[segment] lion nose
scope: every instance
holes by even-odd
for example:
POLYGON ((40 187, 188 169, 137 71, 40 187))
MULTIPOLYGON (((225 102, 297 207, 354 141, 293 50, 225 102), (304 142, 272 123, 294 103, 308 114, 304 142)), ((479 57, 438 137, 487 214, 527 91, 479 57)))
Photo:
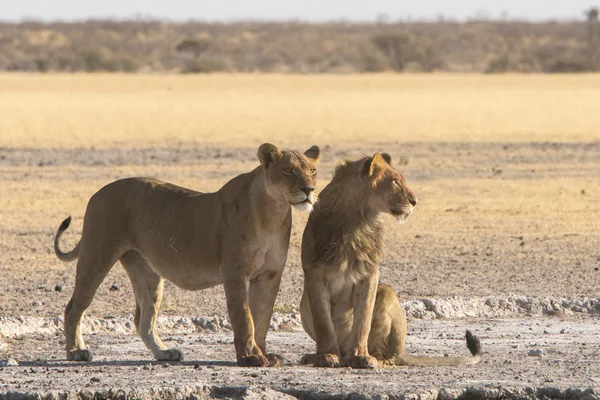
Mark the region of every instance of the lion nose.
POLYGON ((409 200, 410 204, 414 207, 418 203, 418 199, 414 197, 413 197, 409 198, 409 200))
POLYGON ((300 190, 306 194, 308 196, 312 192, 316 189, 315 188, 311 186, 307 186, 305 187, 301 187, 300 190))

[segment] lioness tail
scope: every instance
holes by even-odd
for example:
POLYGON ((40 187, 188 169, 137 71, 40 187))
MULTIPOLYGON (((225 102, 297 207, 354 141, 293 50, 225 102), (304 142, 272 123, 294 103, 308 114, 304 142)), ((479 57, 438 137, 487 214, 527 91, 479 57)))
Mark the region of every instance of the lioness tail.
POLYGON ((396 356, 395 365, 432 365, 449 366, 474 364, 480 361, 481 349, 481 344, 479 338, 471 332, 468 329, 465 334, 467 347, 471 353, 473 357, 440 357, 418 356, 413 356, 402 354, 396 356))
POLYGON ((71 216, 70 216, 64 220, 59 227, 54 239, 54 249, 55 253, 60 260, 65 262, 72 261, 78 258, 80 246, 80 241, 74 249, 69 252, 65 253, 61 251, 59 247, 59 243, 60 239, 65 231, 69 228, 71 221, 71 216))

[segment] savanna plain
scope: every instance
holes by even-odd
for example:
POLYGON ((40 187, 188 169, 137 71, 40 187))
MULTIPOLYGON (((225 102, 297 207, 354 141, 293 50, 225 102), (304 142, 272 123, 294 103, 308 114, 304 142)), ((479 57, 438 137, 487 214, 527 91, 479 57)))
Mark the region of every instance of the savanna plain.
POLYGON ((204 76, 91 74, 55 75, 0 74, 0 361, 0 398, 60 391, 79 398, 145 397, 150 398, 284 398, 372 397, 387 398, 599 398, 600 383, 600 75, 225 75, 204 76), (94 362, 77 364, 65 361, 61 316, 75 284, 75 263, 63 264, 53 255, 52 239, 61 221, 71 214, 74 222, 62 241, 65 250, 78 243, 86 202, 102 185, 127 176, 150 176, 201 191, 214 191, 232 177, 257 167, 256 149, 263 141, 300 151, 318 144, 322 150, 317 191, 329 183, 336 163, 385 150, 420 201, 404 225, 385 217, 385 241, 379 279, 395 288, 409 316, 408 353, 425 355, 466 354, 462 337, 467 327, 480 337, 485 351, 479 364, 455 368, 398 367, 374 371, 324 370, 297 365, 302 354, 314 350, 314 344, 302 330, 297 309, 304 286, 299 247, 307 215, 295 212, 288 258, 267 345, 287 358, 283 369, 237 369, 222 286, 193 293, 167 283, 158 326, 165 343, 183 348, 187 361, 176 363, 155 362, 132 328, 134 297, 127 275, 117 263, 103 283, 85 317, 85 338, 95 354, 94 362))

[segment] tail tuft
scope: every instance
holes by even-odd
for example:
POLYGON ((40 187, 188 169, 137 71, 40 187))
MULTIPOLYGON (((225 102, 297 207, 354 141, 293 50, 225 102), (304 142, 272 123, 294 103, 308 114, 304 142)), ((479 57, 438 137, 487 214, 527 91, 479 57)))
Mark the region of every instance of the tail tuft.
POLYGON ((63 232, 68 229, 71 223, 71 216, 70 216, 64 220, 61 224, 58 230, 62 232, 63 232))
POLYGON ((473 356, 479 356, 481 353, 481 344, 479 338, 470 331, 466 330, 466 335, 467 346, 469 350, 473 356))

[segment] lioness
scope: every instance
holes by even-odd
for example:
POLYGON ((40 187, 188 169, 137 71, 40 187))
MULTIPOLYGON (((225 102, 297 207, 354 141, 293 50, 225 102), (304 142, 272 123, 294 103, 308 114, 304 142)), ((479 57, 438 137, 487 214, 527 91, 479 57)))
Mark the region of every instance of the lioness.
POLYGON ((305 278, 304 291, 300 308, 303 328, 316 343, 316 354, 306 354, 300 363, 323 367, 349 366, 355 368, 374 368, 380 365, 415 365, 422 364, 453 365, 474 363, 479 360, 480 341, 467 330, 467 345, 474 357, 415 357, 404 354, 406 331, 406 316, 394 291, 386 285, 378 284, 378 270, 382 241, 382 227, 380 216, 385 213, 392 214, 401 222, 409 216, 418 200, 407 186, 402 175, 391 166, 391 157, 386 153, 377 153, 372 157, 366 157, 354 162, 344 162, 336 168, 333 179, 320 194, 318 203, 310 216, 303 235, 301 255, 305 278))
POLYGON ((310 212, 315 201, 316 164, 320 157, 319 147, 313 146, 303 154, 296 151, 281 151, 274 145, 266 143, 258 148, 259 165, 254 171, 236 176, 215 193, 202 193, 153 179, 133 178, 119 180, 102 187, 89 201, 85 215, 81 240, 72 251, 65 253, 59 249, 59 240, 70 224, 70 216, 61 224, 54 241, 55 254, 63 261, 78 260, 74 293, 66 308, 64 321, 67 360, 90 361, 93 354, 86 348, 80 329, 81 320, 99 286, 118 259, 131 279, 136 300, 135 325, 141 338, 157 360, 183 360, 181 350, 167 348, 156 333, 155 325, 162 298, 164 278, 185 289, 199 290, 223 283, 239 366, 273 366, 281 364, 281 357, 267 353, 265 340, 287 255, 292 221, 291 206, 310 212))

